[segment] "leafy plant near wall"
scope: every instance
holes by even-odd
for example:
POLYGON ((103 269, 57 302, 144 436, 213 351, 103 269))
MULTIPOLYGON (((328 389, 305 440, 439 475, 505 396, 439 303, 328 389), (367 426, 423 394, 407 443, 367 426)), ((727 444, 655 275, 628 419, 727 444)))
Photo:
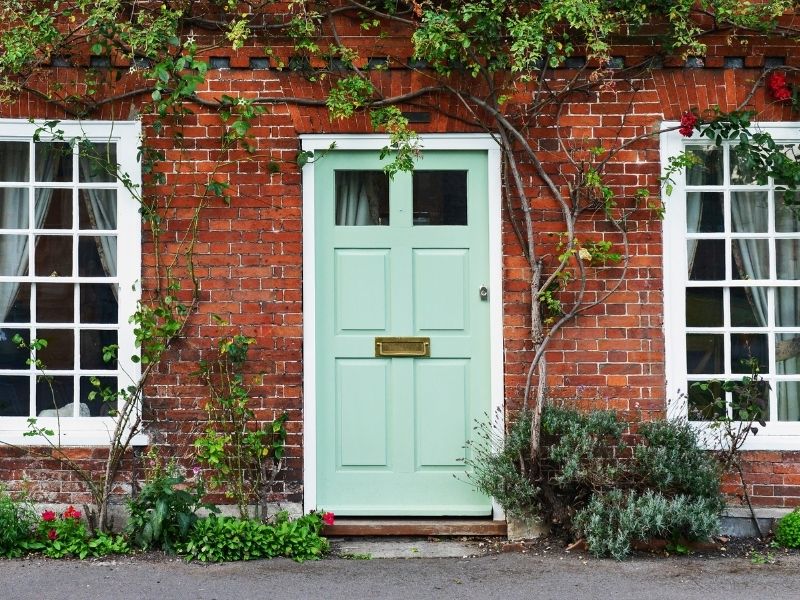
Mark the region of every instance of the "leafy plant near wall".
MULTIPOLYGON (((407 1, 396 3, 347 0, 330 4, 296 0, 280 5, 272 3, 241 4, 224 0, 127 4, 112 0, 68 0, 50 3, 5 2, 0 7, 0 18, 8 25, 0 36, 0 91, 10 100, 29 93, 78 118, 90 117, 122 100, 137 98, 137 110, 148 117, 154 137, 170 135, 174 146, 182 147, 182 120, 198 106, 217 113, 224 128, 219 145, 219 167, 225 167, 228 149, 253 147, 245 140, 260 111, 278 103, 327 108, 332 119, 349 119, 366 111, 374 128, 391 136, 383 154, 392 158, 386 170, 411 169, 419 152, 419 141, 401 110, 407 106, 440 111, 446 97, 465 110, 467 124, 494 133, 503 154, 503 192, 507 214, 527 265, 528 370, 518 392, 519 404, 531 413, 529 466, 538 470, 549 344, 563 327, 608 299, 625 282, 632 257, 628 235, 633 219, 659 218, 663 208, 655 189, 618 187, 608 168, 622 153, 658 131, 622 139, 628 115, 622 115, 619 135, 608 134, 598 140, 566 136, 570 104, 598 101, 602 94, 615 94, 617 101, 632 103, 651 75, 650 68, 664 55, 703 56, 706 37, 723 31, 732 36, 795 36, 796 28, 778 18, 795 7, 787 0, 740 4, 725 0, 632 3, 577 0, 544 2, 531 9, 530 2, 485 0, 407 1), (201 54, 217 46, 214 35, 224 36, 233 49, 252 43, 264 48, 280 68, 299 66, 327 97, 242 96, 234 99, 201 92, 208 68, 201 54), (355 24, 366 31, 390 30, 413 47, 415 66, 408 67, 407 57, 391 56, 389 65, 419 71, 412 90, 399 96, 385 96, 379 75, 360 69, 364 58, 338 34, 341 27, 355 24), (42 76, 52 59, 83 51, 99 57, 130 60, 131 71, 88 69, 67 83, 42 76), (613 69, 615 45, 633 32, 653 49, 642 63, 613 69), (563 159, 553 170, 544 166, 553 149, 530 132, 542 127, 552 128, 563 159), (595 238, 578 235, 585 223, 605 219, 595 238), (317 69, 310 66, 338 57, 348 69, 317 69), (582 54, 587 59, 567 72, 553 73, 582 54), (541 242, 555 227, 560 248, 541 242), (552 208, 558 221, 537 218, 537 211, 552 208), (646 36, 653 22, 662 25, 657 36, 646 36), (283 63, 276 50, 290 51, 293 59, 283 63), (605 282, 599 292, 592 289, 591 279, 605 282)), ((155 242, 158 285, 142 306, 142 343, 156 335, 155 348, 168 349, 199 302, 198 285, 192 259, 201 211, 217 199, 228 202, 227 185, 216 170, 210 174, 171 264, 163 264, 159 244, 175 194, 159 188, 166 180, 158 165, 165 158, 155 139, 145 139, 141 152, 148 186, 141 198, 143 217, 155 242), (186 296, 184 313, 176 313, 172 285, 186 296), (185 271, 191 291, 177 285, 185 271)), ((717 143, 742 130, 738 112, 707 121, 717 143)), ((795 167, 763 157, 770 139, 753 135, 746 144, 781 173, 795 167)), ((777 102, 796 98, 787 81, 773 77, 766 83, 777 102)), ((111 453, 102 487, 109 490, 126 444, 111 453)), ((692 131, 699 118, 694 116, 679 127, 692 131)), ((765 81, 760 77, 742 107, 765 81)))
POLYGON ((258 517, 266 518, 269 495, 276 477, 282 468, 285 449, 287 413, 283 413, 272 421, 259 422, 251 405, 250 390, 243 372, 250 346, 255 343, 255 339, 238 334, 218 341, 218 357, 212 361, 202 360, 197 374, 206 386, 209 394, 205 407, 208 416, 206 430, 194 441, 198 460, 212 470, 211 485, 223 489, 227 496, 235 500, 241 519, 250 516, 249 506, 255 501, 258 517))
POLYGON ((36 522, 36 517, 33 507, 25 498, 19 499, 14 498, 0 485, 0 557, 9 558, 15 558, 23 555, 27 549, 27 543, 31 538, 36 522))
POLYGON ((791 512, 783 516, 777 523, 775 529, 775 542, 783 547, 792 548, 800 548, 800 510, 796 509, 791 512))

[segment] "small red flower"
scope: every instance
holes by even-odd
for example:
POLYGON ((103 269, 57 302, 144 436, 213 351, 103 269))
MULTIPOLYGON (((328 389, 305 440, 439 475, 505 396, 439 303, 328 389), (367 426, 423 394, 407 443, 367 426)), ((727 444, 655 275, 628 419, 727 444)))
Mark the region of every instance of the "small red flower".
POLYGON ((54 511, 47 510, 42 512, 42 520, 46 522, 50 522, 55 520, 56 519, 56 515, 54 511))
POLYGON ((334 513, 332 512, 326 512, 322 514, 322 519, 325 524, 331 526, 329 525, 334 525, 335 517, 334 513))
POLYGON ((52 541, 57 539, 58 535, 55 529, 50 529, 48 532, 48 539, 52 541))
POLYGON ((693 134, 698 118, 695 114, 690 111, 685 111, 682 115, 680 121, 680 126, 678 130, 680 134, 686 137, 690 137, 693 134))
POLYGON ((76 510, 73 506, 69 506, 62 515, 66 519, 72 518, 73 519, 80 519, 81 515, 80 511, 76 510))
POLYGON ((788 100, 792 97, 792 93, 787 81, 786 74, 781 71, 773 71, 766 77, 766 86, 774 99, 780 102, 788 100))

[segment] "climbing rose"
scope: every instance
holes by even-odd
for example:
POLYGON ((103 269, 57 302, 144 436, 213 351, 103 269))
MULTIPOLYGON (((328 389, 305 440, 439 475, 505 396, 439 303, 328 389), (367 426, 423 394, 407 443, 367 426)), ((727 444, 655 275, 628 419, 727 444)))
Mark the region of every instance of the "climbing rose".
POLYGON ((698 117, 690 111, 686 111, 682 114, 680 122, 679 133, 684 136, 689 137, 692 135, 696 124, 698 120, 698 117))
POLYGON ((49 510, 45 510, 47 511, 42 512, 42 520, 46 522, 50 522, 55 520, 56 516, 55 512, 49 510))
POLYGON ((55 529, 50 529, 48 532, 48 539, 52 540, 56 540, 58 536, 58 535, 55 529))
POLYGON ((64 519, 71 518, 76 519, 80 519, 81 515, 80 511, 76 510, 73 506, 69 506, 63 514, 64 519))
POLYGON ((335 516, 333 512, 327 512, 323 513, 322 518, 323 522, 327 525, 332 525, 334 524, 335 516))
POLYGON ((775 100, 781 102, 791 99, 792 94, 787 82, 786 74, 780 71, 774 71, 768 75, 766 82, 767 87, 775 100))

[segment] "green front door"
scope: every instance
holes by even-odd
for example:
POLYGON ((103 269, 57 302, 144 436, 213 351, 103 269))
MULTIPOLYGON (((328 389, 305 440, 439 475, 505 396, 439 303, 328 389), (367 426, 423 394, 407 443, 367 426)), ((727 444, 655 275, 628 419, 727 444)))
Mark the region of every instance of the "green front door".
POLYGON ((317 506, 341 515, 490 515, 491 502, 464 480, 465 443, 473 432, 474 422, 490 413, 487 167, 486 152, 473 151, 426 152, 413 173, 399 173, 390 181, 376 152, 331 151, 315 164, 317 363, 317 506), (409 344, 393 345, 391 339, 377 350, 376 338, 413 337, 409 344))

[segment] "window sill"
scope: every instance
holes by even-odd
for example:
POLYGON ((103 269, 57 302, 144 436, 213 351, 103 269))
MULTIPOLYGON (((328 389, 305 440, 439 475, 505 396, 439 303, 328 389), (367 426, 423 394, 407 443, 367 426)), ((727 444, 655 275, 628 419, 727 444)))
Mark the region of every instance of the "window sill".
MULTIPOLYGON (((800 428, 797 423, 770 423, 765 427, 755 424, 759 430, 757 434, 750 434, 741 449, 743 451, 756 451, 760 450, 771 451, 800 451, 800 428)), ((698 433, 701 446, 711 450, 720 449, 721 445, 718 441, 718 433, 710 428, 710 422, 691 422, 690 424, 698 433)))
MULTIPOLYGON (((107 418, 88 418, 78 419, 66 418, 60 420, 60 427, 56 418, 41 418, 37 420, 37 426, 49 428, 54 431, 55 435, 47 437, 39 435, 33 436, 23 435, 28 431, 27 418, 15 417, 17 418, 0 418, 0 446, 8 445, 25 447, 54 445, 64 447, 94 446, 103 447, 109 447, 114 425, 113 419, 107 418)), ((144 433, 138 433, 131 439, 130 446, 145 446, 149 444, 149 436, 144 433)))

